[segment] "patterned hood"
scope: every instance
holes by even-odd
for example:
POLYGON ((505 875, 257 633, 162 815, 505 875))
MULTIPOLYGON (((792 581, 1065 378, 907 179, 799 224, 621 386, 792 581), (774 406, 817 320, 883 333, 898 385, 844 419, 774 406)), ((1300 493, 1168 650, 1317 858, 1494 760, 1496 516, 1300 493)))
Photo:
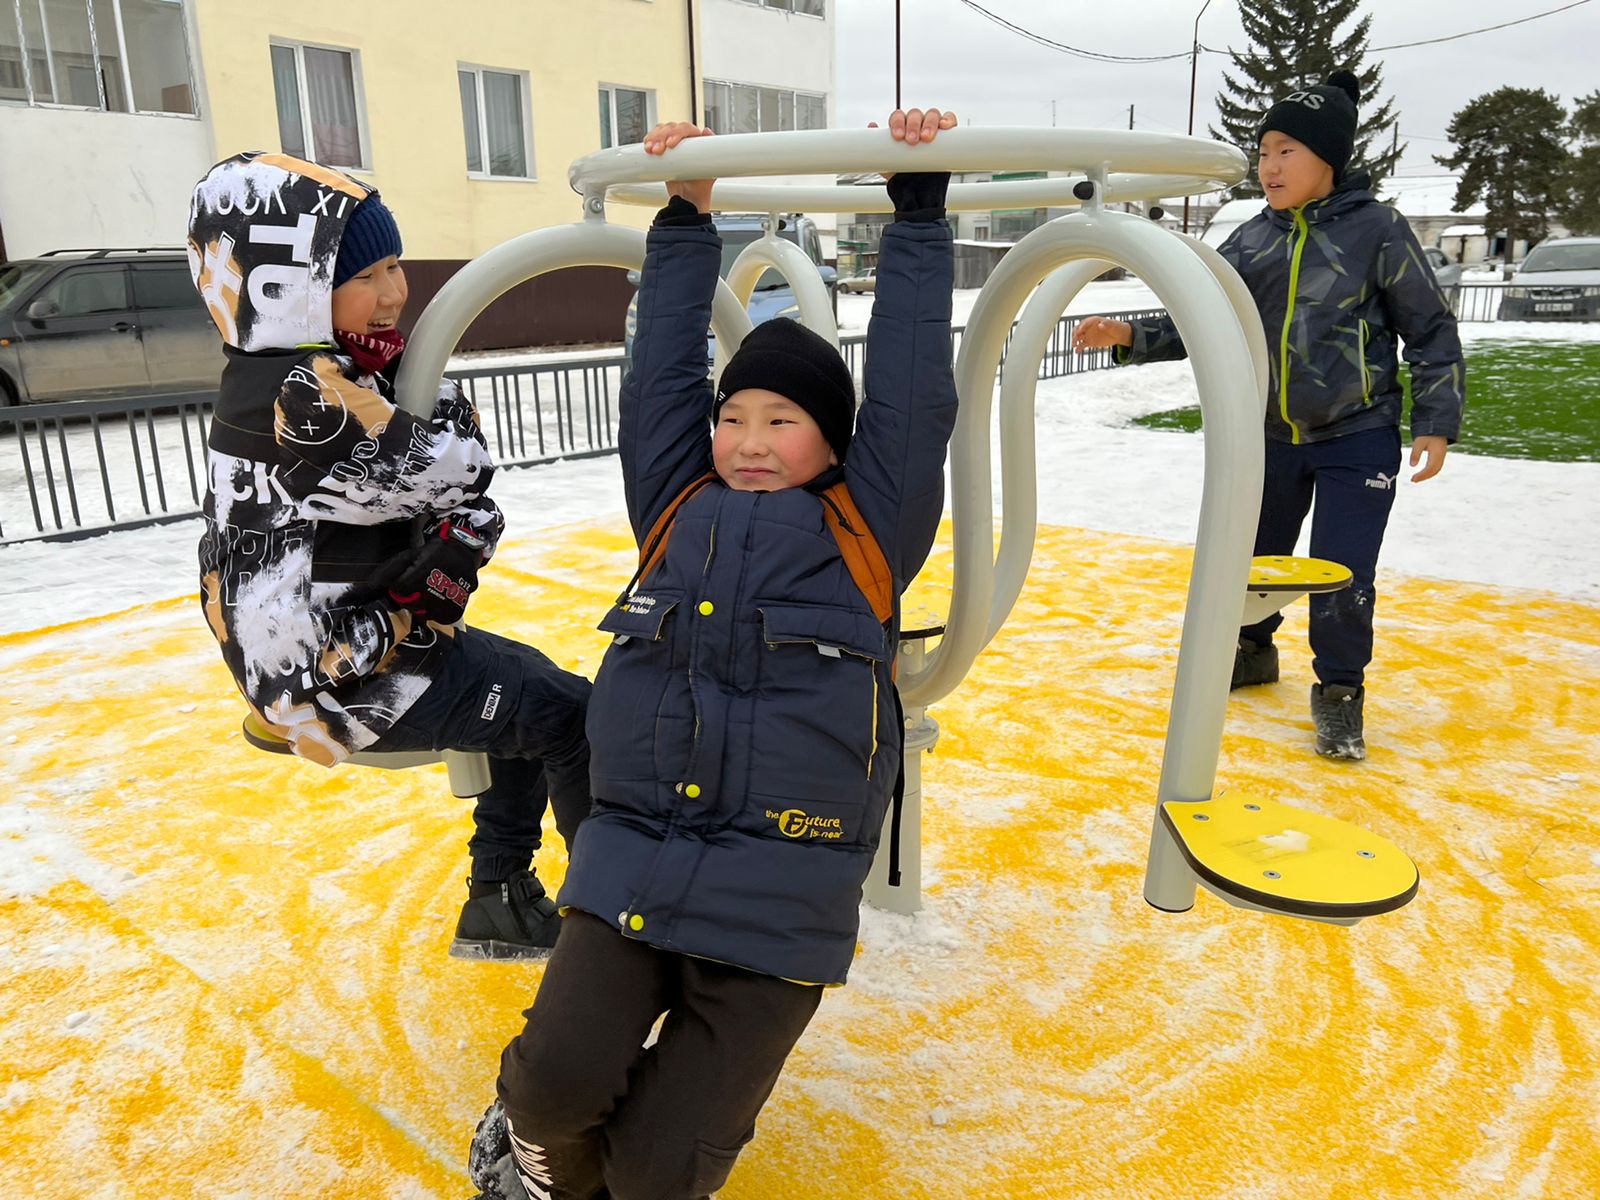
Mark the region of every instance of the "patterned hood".
POLYGON ((330 168, 282 153, 244 152, 215 165, 193 191, 187 248, 191 275, 225 343, 244 352, 281 351, 333 343, 331 299, 334 268, 346 224, 354 208, 374 190, 330 168))

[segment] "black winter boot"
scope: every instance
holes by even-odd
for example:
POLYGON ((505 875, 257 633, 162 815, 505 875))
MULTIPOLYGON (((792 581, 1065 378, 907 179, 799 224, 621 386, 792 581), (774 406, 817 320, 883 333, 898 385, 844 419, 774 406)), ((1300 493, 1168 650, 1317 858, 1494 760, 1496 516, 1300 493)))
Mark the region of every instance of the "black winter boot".
POLYGON ((1345 760, 1363 760, 1366 756, 1363 729, 1364 687, 1314 684, 1311 690, 1311 707, 1316 729, 1316 752, 1323 757, 1345 760))
POLYGON ((1261 645, 1249 638, 1241 636, 1238 641, 1230 686, 1230 690, 1261 684, 1276 683, 1279 679, 1279 656, 1275 645, 1271 642, 1261 645))
POLYGON ((545 957, 555 943, 561 920, 555 905, 547 896, 541 883, 531 870, 523 870, 502 881, 468 880, 470 895, 461 912, 450 955, 457 958, 499 960, 545 957))
POLYGON ((500 1101, 496 1100, 488 1109, 476 1127, 469 1153, 469 1177, 480 1193, 472 1200, 529 1200, 528 1194, 517 1174, 505 1113, 500 1101))

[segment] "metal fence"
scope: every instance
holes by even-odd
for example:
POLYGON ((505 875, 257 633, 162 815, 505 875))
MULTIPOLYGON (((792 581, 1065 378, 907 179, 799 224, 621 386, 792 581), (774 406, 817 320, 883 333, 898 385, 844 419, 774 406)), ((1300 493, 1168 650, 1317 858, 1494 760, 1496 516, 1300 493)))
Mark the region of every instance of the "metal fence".
MULTIPOLYGON (((206 445, 212 409, 211 396, 53 403, 0 407, 0 543, 47 538, 69 538, 190 518, 201 508, 206 488, 206 445)), ((627 359, 618 354, 537 360, 519 365, 477 367, 449 372, 477 404, 488 444, 500 466, 522 466, 616 452, 618 394, 627 359)), ((1074 354, 1069 339, 1082 314, 1060 319, 1039 368, 1040 379, 1052 378, 1110 366, 1109 351, 1074 354)), ((860 380, 866 337, 854 334, 841 339, 841 350, 853 374, 860 380)), ((1153 315, 1161 310, 1099 314, 1127 320, 1153 315)), ((959 349, 961 329, 953 332, 953 351, 959 349)))
POLYGON ((1502 282, 1463 283, 1447 291, 1457 321, 1468 322, 1485 322, 1498 320, 1506 284, 1502 282))

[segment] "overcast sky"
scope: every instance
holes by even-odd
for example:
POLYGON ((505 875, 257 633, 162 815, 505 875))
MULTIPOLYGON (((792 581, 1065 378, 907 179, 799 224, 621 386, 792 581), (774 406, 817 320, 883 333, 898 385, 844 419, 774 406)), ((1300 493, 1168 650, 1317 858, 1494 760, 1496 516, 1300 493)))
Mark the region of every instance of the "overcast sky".
MULTIPOLYGON (((1131 103, 1136 128, 1183 133, 1188 115, 1190 72, 1189 58, 1146 64, 1095 63, 1030 43, 955 0, 901 0, 903 98, 908 105, 953 107, 966 124, 1050 126, 1053 118, 1060 127, 1126 128, 1131 103)), ((1450 149, 1444 133, 1452 115, 1474 97, 1502 86, 1543 87, 1569 106, 1574 97, 1600 89, 1600 1, 1517 26, 1440 44, 1368 54, 1386 67, 1383 94, 1393 96, 1408 149, 1401 163, 1402 175, 1441 173, 1429 156, 1450 149)), ((1184 54, 1191 44, 1195 17, 1205 0, 977 0, 985 9, 1056 41, 1114 55, 1184 54)), ((837 0, 838 125, 848 127, 883 118, 894 102, 894 0, 837 0)), ((1568 0, 1371 0, 1362 9, 1373 14, 1369 45, 1375 47, 1449 35, 1558 8, 1568 0)), ((1236 0, 1213 0, 1200 23, 1200 44, 1220 48, 1245 45, 1236 0)), ((1216 118, 1213 99, 1221 87, 1226 54, 1200 54, 1194 131, 1201 136, 1216 118)))

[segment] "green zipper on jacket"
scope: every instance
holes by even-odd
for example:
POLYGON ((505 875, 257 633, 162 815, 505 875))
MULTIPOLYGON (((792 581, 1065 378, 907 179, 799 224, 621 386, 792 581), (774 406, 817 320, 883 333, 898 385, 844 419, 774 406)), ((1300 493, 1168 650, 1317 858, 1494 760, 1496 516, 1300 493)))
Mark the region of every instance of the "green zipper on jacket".
POLYGON ((1358 325, 1358 343, 1360 366, 1363 389, 1363 404, 1370 407, 1372 401, 1371 376, 1366 355, 1366 350, 1369 338, 1369 327, 1366 320, 1360 319, 1358 325))
POLYGON ((1289 416, 1288 399, 1289 356, 1290 334, 1298 284, 1298 277, 1303 251, 1309 236, 1309 229, 1300 208, 1291 210, 1300 239, 1293 252, 1288 292, 1288 299, 1280 345, 1280 412, 1283 420, 1290 426, 1293 444, 1298 444, 1301 440, 1299 430, 1289 416))

